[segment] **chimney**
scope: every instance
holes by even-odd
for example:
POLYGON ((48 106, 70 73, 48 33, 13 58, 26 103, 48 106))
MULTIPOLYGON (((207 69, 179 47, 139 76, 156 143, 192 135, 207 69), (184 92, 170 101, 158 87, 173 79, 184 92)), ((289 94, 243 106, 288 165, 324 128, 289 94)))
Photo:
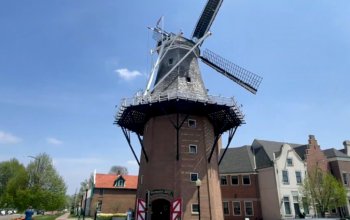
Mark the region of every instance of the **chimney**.
POLYGON ((118 168, 117 175, 121 175, 121 170, 119 169, 118 168))
POLYGON ((309 149, 317 149, 315 148, 319 147, 317 141, 318 140, 316 140, 314 135, 309 135, 309 141, 308 139, 309 145, 309 149))
POLYGON ((350 156, 350 141, 349 140, 345 140, 343 143, 345 151, 346 154, 350 156))

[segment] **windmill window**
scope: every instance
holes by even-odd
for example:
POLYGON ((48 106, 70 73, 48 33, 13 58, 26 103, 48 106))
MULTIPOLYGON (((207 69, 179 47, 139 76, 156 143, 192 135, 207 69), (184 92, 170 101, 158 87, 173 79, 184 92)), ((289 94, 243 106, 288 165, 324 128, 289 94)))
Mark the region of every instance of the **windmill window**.
POLYGON ((189 83, 191 82, 191 77, 186 77, 186 82, 189 83))
POLYGON ((196 182, 198 178, 198 173, 191 173, 190 176, 190 181, 192 182, 196 182))
POLYGON ((195 145, 190 145, 189 148, 189 152, 195 154, 197 153, 197 146, 195 145))
POLYGON ((124 180, 123 179, 119 179, 118 181, 117 179, 115 186, 118 187, 124 187, 124 180))
POLYGON ((168 64, 169 66, 173 64, 173 58, 169 58, 171 59, 168 59, 168 64))
POLYGON ((188 122, 188 126, 191 127, 196 127, 196 121, 195 120, 189 119, 188 122))
POLYGON ((191 213, 194 214, 199 214, 199 207, 197 203, 193 203, 192 205, 191 203, 191 213))

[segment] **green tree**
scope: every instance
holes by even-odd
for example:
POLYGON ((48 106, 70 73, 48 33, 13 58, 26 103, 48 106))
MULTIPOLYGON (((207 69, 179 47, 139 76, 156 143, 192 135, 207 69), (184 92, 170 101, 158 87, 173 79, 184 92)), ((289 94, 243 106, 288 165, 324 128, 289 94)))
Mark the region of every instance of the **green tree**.
POLYGON ((85 195, 85 188, 87 184, 90 186, 90 189, 93 185, 94 181, 94 174, 93 171, 90 175, 89 179, 86 179, 79 184, 81 185, 79 191, 76 196, 76 202, 75 206, 78 206, 76 205, 81 204, 81 200, 83 195, 85 195))
POLYGON ((109 174, 118 174, 119 171, 121 175, 127 175, 128 173, 128 168, 123 166, 117 165, 116 166, 112 166, 110 169, 109 174))
POLYGON ((0 200, 5 190, 7 184, 10 179, 14 177, 18 174, 20 170, 24 170, 25 168, 22 163, 21 165, 18 160, 15 158, 13 158, 8 161, 0 162, 0 200))
POLYGON ((318 169, 314 172, 308 172, 303 184, 300 186, 300 191, 305 198, 301 202, 303 206, 311 207, 320 215, 324 218, 327 211, 340 207, 347 205, 347 192, 341 181, 338 181, 332 174, 328 173, 324 173, 318 169))
POLYGON ((13 178, 9 180, 4 193, 5 199, 1 201, 1 204, 10 204, 23 212, 26 208, 30 205, 37 209, 39 208, 43 208, 47 210, 55 210, 63 208, 65 203, 66 185, 63 179, 59 174, 53 165, 51 157, 48 154, 44 153, 35 157, 36 159, 28 164, 27 169, 21 171, 13 178))

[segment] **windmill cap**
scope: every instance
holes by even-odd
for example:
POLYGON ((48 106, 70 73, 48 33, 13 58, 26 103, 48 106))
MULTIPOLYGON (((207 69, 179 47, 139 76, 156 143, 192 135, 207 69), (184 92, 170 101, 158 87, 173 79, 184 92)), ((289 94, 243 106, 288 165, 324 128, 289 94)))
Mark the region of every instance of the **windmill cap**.
POLYGON ((349 140, 345 140, 343 143, 344 146, 350 146, 350 141, 349 140))

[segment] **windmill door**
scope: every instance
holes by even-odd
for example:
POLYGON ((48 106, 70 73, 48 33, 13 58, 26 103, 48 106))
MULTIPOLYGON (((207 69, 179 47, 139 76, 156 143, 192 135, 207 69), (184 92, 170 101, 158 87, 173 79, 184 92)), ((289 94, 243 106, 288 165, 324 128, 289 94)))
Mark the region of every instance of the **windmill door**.
POLYGON ((142 199, 137 199, 137 205, 136 216, 136 220, 145 220, 146 208, 146 200, 142 199))
POLYGON ((182 200, 181 198, 179 199, 173 200, 171 204, 171 220, 181 220, 182 204, 182 200))

